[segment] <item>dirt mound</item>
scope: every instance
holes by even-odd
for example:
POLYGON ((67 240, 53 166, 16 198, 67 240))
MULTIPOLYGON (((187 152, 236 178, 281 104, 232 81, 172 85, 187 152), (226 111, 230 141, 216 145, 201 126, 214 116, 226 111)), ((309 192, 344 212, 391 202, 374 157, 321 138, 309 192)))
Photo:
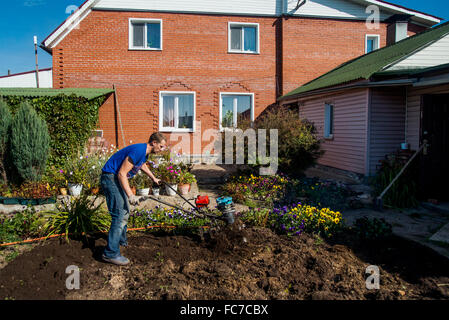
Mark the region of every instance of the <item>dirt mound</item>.
POLYGON ((202 299, 411 299, 449 299, 449 287, 438 285, 449 283, 448 271, 449 265, 448 261, 425 248, 404 240, 394 237, 375 244, 362 243, 351 235, 328 243, 307 234, 294 238, 277 235, 268 229, 259 228, 238 229, 243 226, 239 223, 233 228, 226 229, 203 238, 171 235, 141 234, 129 238, 129 247, 122 249, 122 254, 131 260, 131 265, 120 267, 101 262, 99 258, 106 242, 103 238, 84 243, 73 241, 68 244, 57 241, 51 241, 19 256, 0 271, 0 299, 202 299), (374 264, 380 266, 380 290, 367 290, 365 284, 367 266, 374 264), (65 283, 68 275, 64 272, 69 265, 77 265, 80 269, 81 290, 67 290, 65 283))

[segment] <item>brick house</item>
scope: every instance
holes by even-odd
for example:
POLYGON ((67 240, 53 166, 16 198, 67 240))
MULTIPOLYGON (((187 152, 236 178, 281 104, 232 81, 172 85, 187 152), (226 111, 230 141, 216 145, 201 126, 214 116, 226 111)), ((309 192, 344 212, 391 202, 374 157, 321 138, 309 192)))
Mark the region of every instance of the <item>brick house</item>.
MULTIPOLYGON (((115 93, 105 102, 100 111, 99 127, 108 141, 120 147, 126 144, 146 141, 151 132, 162 131, 173 138, 192 140, 195 135, 200 136, 205 129, 220 129, 224 126, 233 126, 242 118, 256 119, 269 105, 276 104, 277 98, 348 60, 391 43, 402 37, 420 32, 440 22, 440 18, 382 1, 340 0, 316 0, 296 1, 286 0, 208 1, 204 0, 184 1, 177 0, 151 1, 88 0, 60 26, 44 40, 41 47, 53 56, 53 88, 115 88, 115 93), (368 5, 377 5, 380 21, 377 29, 369 29, 365 20, 371 16, 368 5), (201 120, 201 129, 196 122, 201 120)), ((181 151, 195 156, 201 153, 199 146, 192 143, 181 151)), ((202 148, 209 142, 203 141, 202 148)))

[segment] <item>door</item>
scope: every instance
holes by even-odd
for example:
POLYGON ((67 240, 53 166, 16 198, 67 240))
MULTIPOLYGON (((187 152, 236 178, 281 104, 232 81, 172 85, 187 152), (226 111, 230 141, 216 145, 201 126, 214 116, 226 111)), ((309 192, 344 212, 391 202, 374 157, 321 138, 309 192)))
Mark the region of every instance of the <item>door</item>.
POLYGON ((449 94, 443 94, 441 95, 423 95, 421 129, 421 143, 427 140, 428 144, 427 152, 422 154, 421 159, 421 174, 420 185, 421 195, 426 199, 436 199, 442 201, 449 201, 449 94))

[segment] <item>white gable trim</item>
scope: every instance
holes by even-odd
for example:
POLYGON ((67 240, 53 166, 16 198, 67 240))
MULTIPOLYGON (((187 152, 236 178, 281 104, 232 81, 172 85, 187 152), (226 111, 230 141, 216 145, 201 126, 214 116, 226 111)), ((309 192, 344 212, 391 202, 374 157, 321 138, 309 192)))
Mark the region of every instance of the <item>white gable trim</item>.
POLYGON ((364 0, 361 2, 367 2, 380 7, 401 13, 409 14, 421 19, 425 20, 429 20, 432 22, 436 23, 436 24, 441 22, 441 20, 433 16, 422 13, 412 10, 411 10, 392 4, 381 1, 375 0, 364 0))
POLYGON ((91 13, 91 8, 100 0, 89 0, 84 3, 59 27, 43 42, 44 46, 51 49, 55 47, 64 39, 66 35, 70 33, 73 29, 78 27, 80 22, 91 13))
MULTIPOLYGON (((77 10, 43 42, 43 46, 48 49, 52 49, 58 45, 73 29, 78 27, 81 21, 89 15, 92 10, 101 0, 88 0, 82 4, 78 10, 77 10)), ((439 23, 441 20, 433 16, 428 15, 411 10, 410 10, 377 0, 350 0, 350 2, 355 2, 364 5, 374 4, 378 6, 382 9, 384 9, 398 13, 403 13, 412 15, 419 20, 418 22, 426 23, 430 25, 439 23)), ((271 0, 275 2, 279 1, 280 8, 282 9, 283 13, 287 13, 289 7, 283 2, 287 0, 271 0)), ((201 13, 212 13, 210 8, 205 8, 201 13)), ((301 6, 297 12, 292 14, 301 16, 301 6)), ((109 10, 126 10, 122 8, 107 8, 109 10)), ((150 4, 147 11, 156 11, 150 4)), ((267 16, 279 16, 279 14, 266 13, 267 16)), ((169 12, 179 12, 184 11, 180 8, 169 12)), ((318 15, 316 17, 326 18, 327 17, 318 15)), ((228 14, 224 12, 215 12, 222 14, 228 14)), ((106 8, 98 8, 100 10, 106 10, 106 8)), ((242 10, 242 15, 248 15, 243 12, 242 10)), ((132 10, 132 8, 128 8, 128 10, 132 10)), ((140 9, 137 11, 141 11, 144 9, 140 9)))

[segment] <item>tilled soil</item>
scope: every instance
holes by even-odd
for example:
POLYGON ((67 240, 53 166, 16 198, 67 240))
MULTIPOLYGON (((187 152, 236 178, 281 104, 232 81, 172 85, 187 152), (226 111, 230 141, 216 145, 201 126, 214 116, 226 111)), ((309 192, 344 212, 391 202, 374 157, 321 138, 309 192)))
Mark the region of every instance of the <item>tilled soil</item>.
POLYGON ((73 240, 69 243, 52 240, 21 255, 0 270, 0 299, 208 299, 243 299, 247 300, 290 299, 449 299, 449 262, 429 249, 412 242, 395 237, 374 243, 361 242, 350 234, 327 243, 307 234, 294 238, 280 236, 265 228, 246 228, 242 231, 234 228, 203 238, 174 235, 141 234, 129 237, 129 247, 122 249, 122 253, 132 261, 130 265, 121 267, 101 262, 99 257, 106 243, 105 238, 93 239, 88 243, 73 240), (366 268, 370 265, 377 265, 380 269, 380 290, 366 290, 366 268), (66 290, 66 268, 71 265, 80 267, 80 290, 66 290))

